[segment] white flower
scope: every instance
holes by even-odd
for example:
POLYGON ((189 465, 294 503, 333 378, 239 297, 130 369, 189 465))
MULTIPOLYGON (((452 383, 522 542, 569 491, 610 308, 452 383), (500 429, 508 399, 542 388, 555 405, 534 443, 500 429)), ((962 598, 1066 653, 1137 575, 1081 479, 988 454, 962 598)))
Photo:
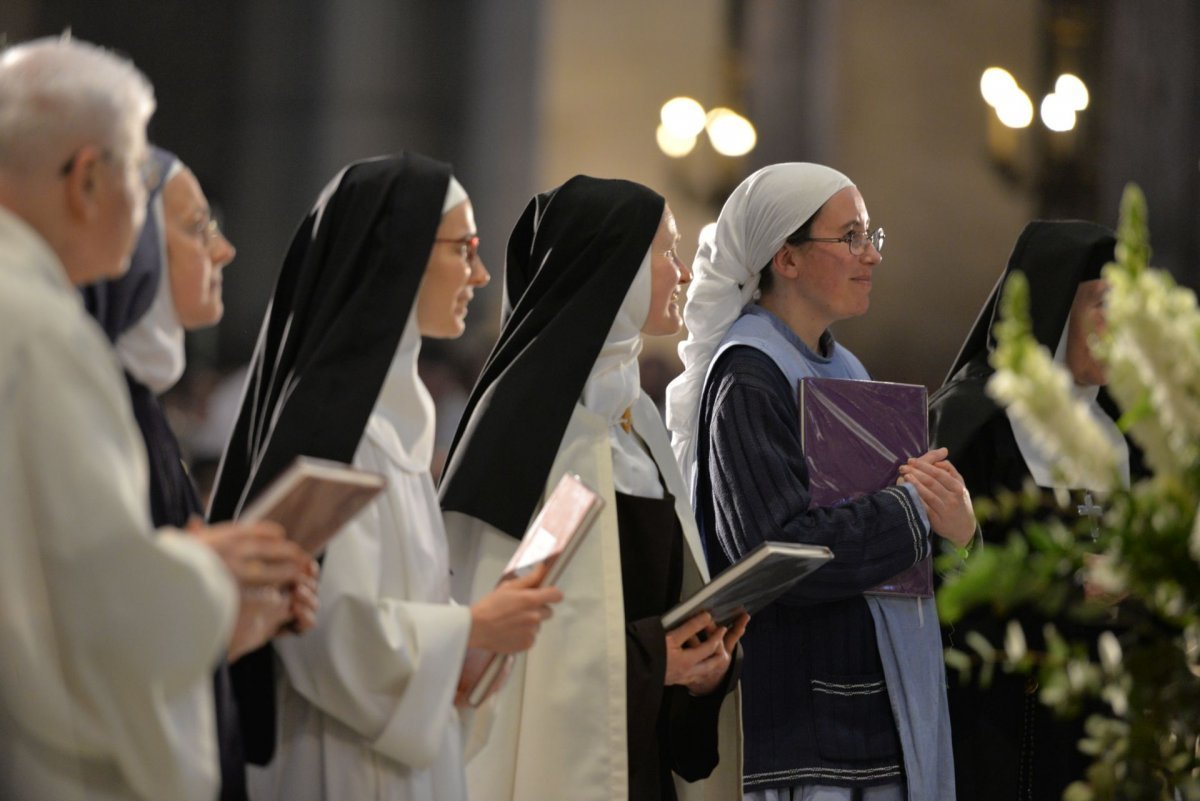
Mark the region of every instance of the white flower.
POLYGON ((1055 457, 1055 470, 1067 486, 1080 486, 1103 492, 1111 489, 1116 484, 1118 457, 1115 449, 1083 402, 1071 393, 1072 380, 1068 372, 1054 361, 1048 350, 1030 340, 1020 343, 1007 343, 1001 335, 1001 341, 992 358, 997 370, 987 383, 987 393, 1003 406, 1029 430, 1038 446, 1055 457), (1020 347, 1024 351, 1011 360, 1005 350, 1011 347, 1020 347))

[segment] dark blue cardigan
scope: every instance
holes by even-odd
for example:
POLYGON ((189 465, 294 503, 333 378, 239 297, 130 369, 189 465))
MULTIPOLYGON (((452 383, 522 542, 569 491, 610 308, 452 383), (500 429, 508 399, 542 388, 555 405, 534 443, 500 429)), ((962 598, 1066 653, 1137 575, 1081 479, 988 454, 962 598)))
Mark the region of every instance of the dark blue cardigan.
POLYGON ((809 509, 808 477, 801 451, 795 393, 771 358, 752 347, 736 346, 726 350, 714 364, 702 398, 698 447, 697 513, 713 575, 766 539, 828 545, 836 558, 799 584, 778 602, 755 615, 742 642, 745 654, 742 676, 745 748, 745 786, 746 790, 813 784, 862 787, 903 781, 902 754, 883 675, 872 616, 861 593, 914 563, 912 523, 918 517, 909 492, 888 489, 832 509, 809 509))

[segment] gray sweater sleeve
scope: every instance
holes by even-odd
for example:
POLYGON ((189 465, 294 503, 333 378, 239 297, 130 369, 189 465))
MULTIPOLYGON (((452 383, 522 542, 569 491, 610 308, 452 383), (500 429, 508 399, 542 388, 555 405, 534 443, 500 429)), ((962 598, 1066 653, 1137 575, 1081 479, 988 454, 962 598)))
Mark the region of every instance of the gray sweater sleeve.
POLYGON ((796 586, 783 601, 808 604, 853 597, 895 575, 930 553, 928 528, 912 494, 903 487, 894 486, 835 507, 809 509, 808 473, 800 446, 798 411, 794 393, 769 357, 753 348, 738 347, 728 350, 715 365, 705 392, 707 443, 703 442, 711 503, 706 522, 710 564, 735 561, 765 539, 824 545, 833 551, 835 559, 796 586))

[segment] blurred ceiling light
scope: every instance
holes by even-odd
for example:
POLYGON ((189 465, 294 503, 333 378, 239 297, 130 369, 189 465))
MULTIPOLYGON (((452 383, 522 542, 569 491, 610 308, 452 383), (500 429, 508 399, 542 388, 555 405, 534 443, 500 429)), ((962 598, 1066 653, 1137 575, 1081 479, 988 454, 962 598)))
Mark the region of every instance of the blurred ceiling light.
POLYGON ((706 129, 715 150, 722 155, 733 157, 745 155, 755 147, 757 135, 753 126, 746 118, 727 108, 715 108, 707 114, 706 129))
POLYGON ((1020 91, 1016 80, 1007 70, 997 67, 990 67, 983 72, 980 81, 980 87, 981 93, 986 102, 994 108, 998 109, 1015 93, 1020 91))
POLYGON ((1013 91, 1006 96, 995 108, 997 116, 1004 125, 1010 128, 1024 128, 1029 126, 1033 118, 1033 106, 1031 100, 1024 91, 1014 87, 1013 91))
POLYGON ((680 96, 667 101, 661 108, 660 115, 663 127, 673 136, 679 139, 694 138, 704 129, 706 120, 705 112, 700 103, 691 98, 680 96))
POLYGON ((1067 100, 1057 93, 1051 93, 1046 96, 1041 103, 1040 114, 1042 120, 1046 127, 1053 131, 1060 132, 1069 131, 1075 127, 1076 119, 1075 110, 1069 105, 1067 100))
POLYGON ((668 156, 674 158, 680 158, 690 153, 696 144, 696 139, 694 135, 682 137, 677 136, 670 132, 665 125, 661 124, 656 128, 656 140, 661 151, 668 156))
POLYGON ((1083 81, 1078 77, 1068 72, 1059 76, 1056 81, 1054 94, 1056 94, 1067 107, 1074 111, 1081 111, 1087 108, 1089 101, 1089 92, 1083 81))

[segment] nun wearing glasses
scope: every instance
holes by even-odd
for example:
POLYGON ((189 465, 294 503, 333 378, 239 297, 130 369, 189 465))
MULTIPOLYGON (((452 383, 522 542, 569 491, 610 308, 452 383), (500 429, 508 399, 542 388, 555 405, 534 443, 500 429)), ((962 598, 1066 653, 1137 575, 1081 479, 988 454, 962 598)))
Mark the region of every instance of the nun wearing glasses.
POLYGON ((767 166, 747 178, 726 201, 713 234, 701 241, 684 315, 690 336, 679 348, 686 370, 668 387, 668 424, 692 497, 712 573, 716 575, 765 539, 827 545, 836 558, 753 618, 744 638, 744 796, 755 801, 892 801, 954 798, 953 770, 939 629, 933 600, 863 594, 931 553, 931 533, 963 545, 973 537, 976 521, 962 481, 941 450, 929 452, 901 467, 896 485, 833 508, 810 508, 809 478, 800 444, 796 381, 806 376, 869 379, 866 369, 829 331, 834 322, 865 314, 885 238, 882 228, 872 228, 863 196, 846 176, 821 164, 789 163, 767 166))
POLYGON ((321 609, 314 629, 247 656, 233 670, 249 760, 267 767, 249 771, 250 797, 257 801, 461 801, 467 796, 458 707, 460 686, 473 681, 471 649, 508 654, 529 648, 559 591, 530 588, 539 574, 504 583, 469 607, 452 604, 445 533, 430 472, 435 421, 433 400, 416 371, 422 337, 453 339, 463 334, 473 291, 487 283, 470 199, 447 165, 413 152, 351 163, 330 181, 297 231, 283 265, 251 365, 245 399, 216 483, 212 516, 230 517, 299 454, 343 461, 387 477, 385 492, 338 533, 325 550, 319 586, 321 609))

